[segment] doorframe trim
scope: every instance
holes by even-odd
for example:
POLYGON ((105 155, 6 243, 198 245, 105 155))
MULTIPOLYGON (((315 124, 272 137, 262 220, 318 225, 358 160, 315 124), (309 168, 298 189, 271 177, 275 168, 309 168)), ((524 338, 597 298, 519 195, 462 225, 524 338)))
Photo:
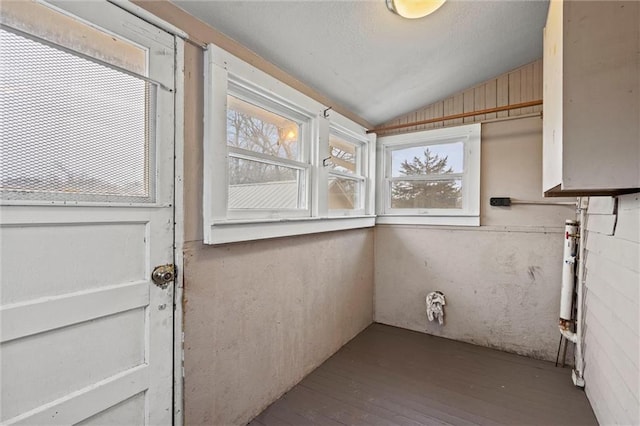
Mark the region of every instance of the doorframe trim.
POLYGON ((188 34, 177 27, 164 20, 159 18, 152 13, 128 0, 106 0, 109 2, 121 8, 151 24, 171 34, 183 39, 189 39, 188 34))
POLYGON ((174 127, 174 263, 177 269, 174 284, 174 326, 173 375, 174 379, 173 388, 173 425, 184 425, 184 364, 183 303, 184 277, 184 223, 184 41, 181 37, 175 36, 175 68, 174 127))

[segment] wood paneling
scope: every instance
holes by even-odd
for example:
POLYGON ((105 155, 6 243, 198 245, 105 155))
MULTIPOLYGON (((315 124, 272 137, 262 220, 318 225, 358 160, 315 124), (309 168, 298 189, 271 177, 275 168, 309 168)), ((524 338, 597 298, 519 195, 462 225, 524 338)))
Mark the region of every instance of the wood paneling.
MULTIPOLYGON (((415 122, 416 121, 481 110, 496 107, 510 105, 542 99, 542 58, 536 61, 467 89, 442 100, 378 126, 383 127, 415 122)), ((520 108, 509 111, 487 114, 479 114, 475 116, 426 124, 399 129, 378 132, 379 135, 389 135, 476 122, 498 118, 524 115, 542 111, 542 105, 520 108)))
POLYGON ((391 425, 413 425, 452 424, 461 425, 484 424, 564 424, 596 425, 596 420, 583 392, 572 386, 569 369, 556 368, 552 363, 534 360, 490 349, 374 323, 252 421, 249 425, 343 425, 348 424, 391 425))

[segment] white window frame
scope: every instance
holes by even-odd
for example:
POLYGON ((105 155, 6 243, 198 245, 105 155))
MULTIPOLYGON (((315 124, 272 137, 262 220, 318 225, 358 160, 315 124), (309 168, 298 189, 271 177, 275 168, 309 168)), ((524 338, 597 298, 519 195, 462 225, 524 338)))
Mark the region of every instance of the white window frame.
POLYGON ((301 129, 298 148, 300 152, 299 158, 295 160, 268 155, 234 147, 227 146, 227 154, 229 158, 236 158, 299 170, 303 173, 304 179, 299 200, 303 207, 296 209, 227 209, 227 218, 232 219, 258 219, 266 217, 273 218, 284 218, 311 217, 311 211, 310 192, 309 187, 311 171, 311 142, 314 136, 313 114, 307 111, 299 109, 292 105, 287 105, 283 99, 279 99, 257 87, 236 79, 233 75, 229 75, 227 93, 241 100, 252 104, 266 111, 271 112, 298 123, 301 129))
POLYGON ((203 239, 206 244, 217 244, 358 228, 375 226, 375 134, 368 135, 365 128, 258 69, 211 43, 205 53, 205 99, 203 153, 204 180, 203 185, 203 239), (303 117, 306 123, 301 148, 303 152, 299 162, 284 159, 268 158, 257 153, 245 153, 247 158, 251 156, 286 166, 304 167, 306 173, 306 204, 304 209, 246 209, 239 211, 228 208, 228 163, 230 155, 235 156, 243 153, 232 147, 227 147, 227 95, 237 96, 240 91, 240 98, 296 121, 303 117), (364 154, 361 172, 365 182, 363 193, 364 201, 362 209, 351 211, 336 211, 328 209, 328 186, 329 168, 322 165, 329 156, 329 135, 331 127, 338 130, 360 144, 364 154))
MULTIPOLYGON (((358 207, 353 209, 330 209, 327 207, 329 216, 335 217, 342 216, 361 216, 373 211, 375 202, 374 198, 375 190, 375 185, 374 180, 370 179, 375 173, 375 162, 370 161, 371 158, 375 158, 375 134, 369 135, 359 133, 357 129, 343 117, 338 117, 330 123, 329 133, 356 147, 356 171, 352 174, 335 170, 330 167, 325 167, 327 175, 327 184, 330 177, 342 178, 359 182, 360 189, 359 194, 358 207)), ((329 138, 327 138, 327 159, 331 158, 329 143, 329 138)))
POLYGON ((480 226, 480 162, 481 140, 481 123, 474 124, 382 137, 378 138, 378 180, 376 205, 378 214, 376 224, 409 224, 432 225, 471 226, 480 226), (427 146, 450 143, 462 141, 464 150, 463 169, 462 173, 452 175, 462 179, 462 209, 437 209, 391 208, 391 182, 395 179, 391 178, 391 153, 396 150, 420 146, 427 146))

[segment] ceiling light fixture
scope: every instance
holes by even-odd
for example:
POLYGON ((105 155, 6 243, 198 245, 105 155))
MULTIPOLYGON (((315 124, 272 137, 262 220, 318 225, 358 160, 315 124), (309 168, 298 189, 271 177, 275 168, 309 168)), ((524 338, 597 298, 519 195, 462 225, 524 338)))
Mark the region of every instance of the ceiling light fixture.
POLYGON ((386 0, 387 8, 392 12, 402 17, 412 19, 420 18, 428 15, 434 12, 444 4, 445 0, 386 0))

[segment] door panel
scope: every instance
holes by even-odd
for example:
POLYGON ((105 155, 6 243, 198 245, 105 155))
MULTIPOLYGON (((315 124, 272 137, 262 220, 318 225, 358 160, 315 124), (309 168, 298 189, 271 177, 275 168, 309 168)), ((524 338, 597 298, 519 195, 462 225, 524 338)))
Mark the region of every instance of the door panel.
POLYGON ((116 283, 123 283, 146 280, 146 257, 145 240, 147 229, 144 223, 109 223, 93 224, 72 223, 64 225, 55 225, 6 226, 2 236, 9 240, 20 241, 20 246, 3 252, 4 261, 12 267, 3 272, 3 279, 15 282, 19 280, 24 284, 18 287, 6 287, 0 297, 3 304, 9 304, 74 292, 97 289, 116 283), (68 244, 65 250, 59 250, 59 242, 55 237, 63 233, 68 244), (42 270, 51 271, 47 278, 48 284, 44 287, 40 282, 42 270), (82 267, 96 257, 102 260, 90 270, 82 267), (22 261, 27 256, 40 267, 34 268, 22 261), (126 250, 130 255, 123 260, 121 253, 126 250), (74 280, 68 280, 68 274, 74 274, 74 280), (95 241, 103 243, 96 246, 95 241))
POLYGON ((94 426, 115 425, 144 424, 144 415, 145 393, 140 393, 82 422, 78 423, 78 426, 94 426))
MULTIPOLYGON (((145 168, 152 196, 140 201, 111 197, 85 198, 57 193, 54 197, 48 197, 46 191, 28 196, 4 187, 0 210, 0 386, 0 422, 10 424, 172 424, 173 351, 173 285, 159 288, 150 279, 154 266, 173 263, 174 228, 173 207, 174 95, 173 91, 175 42, 172 36, 107 2, 57 2, 54 11, 81 23, 89 23, 100 31, 122 37, 117 43, 131 43, 146 52, 148 67, 145 75, 157 89, 154 102, 147 110, 146 123, 153 123, 146 136, 149 167, 145 168)), ((84 148, 96 155, 81 156, 71 161, 71 166, 86 170, 92 163, 114 158, 103 153, 122 149, 114 141, 111 147, 102 127, 88 119, 82 119, 82 131, 88 141, 84 148)), ((55 122, 43 127, 58 134, 29 135, 31 146, 43 146, 54 137, 63 158, 65 149, 72 153, 72 142, 55 122)), ((47 156, 23 156, 33 165, 15 170, 37 170, 38 161, 48 162, 47 156)), ((7 2, 0 13, 4 24, 11 13, 11 4, 7 2)), ((33 11, 30 25, 39 25, 38 14, 33 11)), ((0 136, 1 149, 7 149, 8 139, 0 136)), ((70 101, 63 98, 60 108, 71 108, 70 101)), ((110 120, 110 115, 101 114, 98 121, 110 120)), ((127 49, 110 49, 109 54, 118 53, 127 49)), ((7 115, 14 111, 13 107, 4 110, 7 115)), ((28 7, 41 8, 42 4, 34 4, 28 7)), ((26 31, 26 24, 18 30, 26 31)), ((74 127, 73 119, 67 126, 74 127)))
POLYGON ((10 368, 3 369, 3 380, 12 384, 10 390, 3 399, 3 416, 10 418, 82 389, 142 364, 145 357, 144 343, 145 331, 143 326, 145 313, 143 307, 85 321, 80 321, 73 324, 10 341, 3 345, 3 364, 10 368), (41 348, 47 348, 45 357, 41 348))

